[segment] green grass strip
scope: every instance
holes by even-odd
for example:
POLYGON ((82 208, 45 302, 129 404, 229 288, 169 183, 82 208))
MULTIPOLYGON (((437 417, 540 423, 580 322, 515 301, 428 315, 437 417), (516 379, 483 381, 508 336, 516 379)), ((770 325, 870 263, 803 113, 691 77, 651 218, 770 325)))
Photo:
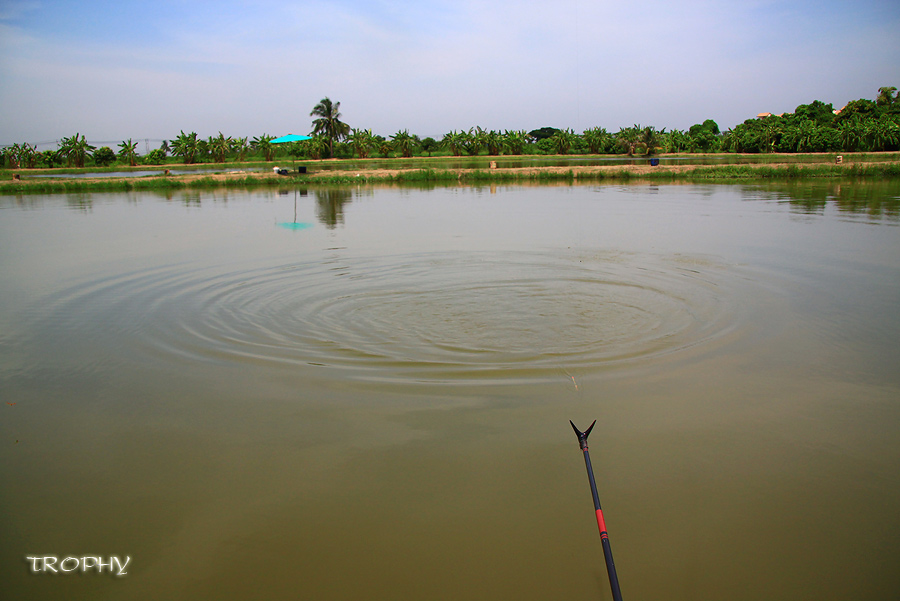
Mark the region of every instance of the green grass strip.
POLYGON ((522 170, 513 169, 467 170, 416 169, 376 175, 364 176, 339 171, 315 177, 300 175, 289 177, 262 177, 258 175, 220 179, 205 177, 188 179, 164 175, 133 178, 79 180, 75 179, 28 181, 9 180, 0 182, 0 194, 96 192, 229 188, 254 188, 293 185, 351 185, 384 183, 408 184, 527 183, 556 182, 651 180, 656 181, 708 181, 795 180, 825 178, 900 178, 900 162, 883 163, 855 163, 848 165, 790 165, 768 166, 736 165, 705 166, 679 171, 662 168, 637 172, 626 168, 594 171, 522 170))

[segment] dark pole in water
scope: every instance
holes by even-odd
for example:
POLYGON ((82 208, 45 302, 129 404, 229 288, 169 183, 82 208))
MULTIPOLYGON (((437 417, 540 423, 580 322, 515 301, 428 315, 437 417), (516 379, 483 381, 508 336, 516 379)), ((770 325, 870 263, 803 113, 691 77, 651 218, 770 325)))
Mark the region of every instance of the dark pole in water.
POLYGON ((622 601, 617 575, 603 515, 591 464, 587 442, 587 438, 596 423, 596 419, 585 432, 580 432, 571 420, 569 421, 578 438, 580 447, 583 452, 594 504, 609 580, 614 601, 622 601))

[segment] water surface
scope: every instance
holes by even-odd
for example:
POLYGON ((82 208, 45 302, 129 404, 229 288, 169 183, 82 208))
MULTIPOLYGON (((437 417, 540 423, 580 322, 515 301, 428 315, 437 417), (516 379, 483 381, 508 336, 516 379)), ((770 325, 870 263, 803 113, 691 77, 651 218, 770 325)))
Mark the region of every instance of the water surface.
POLYGON ((0 198, 0 480, 0 579, 15 598, 145 598, 502 599, 610 598, 582 457, 567 420, 584 427, 597 418, 590 448, 625 599, 886 599, 900 591, 895 563, 900 554, 900 376, 895 366, 900 332, 900 190, 895 183, 801 183, 753 185, 502 186, 435 188, 326 188, 309 190, 39 195, 0 198), (130 555, 129 575, 30 575, 26 555, 130 555))

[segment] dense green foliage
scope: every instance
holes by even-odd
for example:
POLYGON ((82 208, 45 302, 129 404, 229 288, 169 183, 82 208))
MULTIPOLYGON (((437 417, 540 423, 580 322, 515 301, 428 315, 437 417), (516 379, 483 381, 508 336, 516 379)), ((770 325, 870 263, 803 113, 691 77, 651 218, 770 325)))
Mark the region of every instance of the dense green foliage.
MULTIPOLYGON (((722 142, 722 150, 737 152, 818 152, 891 151, 900 150, 900 102, 889 93, 880 95, 879 103, 863 99, 852 101, 836 112, 831 105, 816 101, 810 104, 798 106, 794 112, 748 120, 725 133, 722 142)), ((882 88, 883 92, 893 88, 882 88)))
POLYGON ((658 153, 774 153, 899 151, 900 147, 900 95, 895 87, 881 87, 875 100, 861 99, 852 101, 839 110, 819 100, 796 107, 795 112, 751 118, 723 133, 711 118, 684 131, 633 125, 612 133, 601 127, 588 128, 579 134, 570 129, 544 127, 527 132, 523 130, 486 130, 479 126, 446 133, 441 139, 421 138, 404 129, 388 137, 373 134, 372 129, 352 128, 341 121, 340 104, 325 97, 312 110, 313 137, 309 140, 277 145, 270 144, 273 136, 266 134, 251 139, 226 137, 222 132, 205 140, 182 130, 177 138, 142 157, 137 154, 137 143, 129 139, 119 144, 118 157, 110 158, 110 149, 91 146, 81 134, 60 140, 58 150, 39 152, 30 143, 14 144, 3 149, 0 166, 16 169, 59 166, 84 167, 90 159, 97 166, 109 165, 118 159, 121 164, 132 166, 139 164, 162 165, 172 160, 186 164, 207 162, 246 161, 248 157, 271 161, 277 156, 288 156, 300 159, 398 157, 454 155, 597 154, 652 155, 658 153))
POLYGON ((112 164, 116 159, 116 155, 110 147, 104 146, 95 151, 93 154, 93 158, 96 165, 101 166, 107 166, 112 164))

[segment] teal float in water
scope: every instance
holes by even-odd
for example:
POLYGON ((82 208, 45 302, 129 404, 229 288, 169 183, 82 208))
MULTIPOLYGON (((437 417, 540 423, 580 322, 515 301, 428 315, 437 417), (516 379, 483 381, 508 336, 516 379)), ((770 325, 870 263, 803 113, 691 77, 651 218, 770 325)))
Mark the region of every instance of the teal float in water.
POLYGON ((313 223, 301 222, 285 222, 276 224, 280 227, 293 230, 299 230, 308 229, 312 227, 313 223))

